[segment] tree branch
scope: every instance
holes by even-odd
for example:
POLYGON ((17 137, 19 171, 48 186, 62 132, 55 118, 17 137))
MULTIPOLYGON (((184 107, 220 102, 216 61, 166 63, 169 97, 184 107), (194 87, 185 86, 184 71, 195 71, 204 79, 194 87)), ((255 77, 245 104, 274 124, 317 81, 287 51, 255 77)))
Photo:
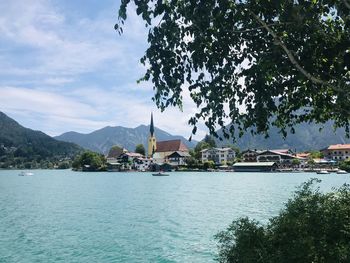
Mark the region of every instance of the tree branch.
MULTIPOLYGON (((250 28, 252 29, 235 30, 231 31, 232 30, 227 30, 227 32, 239 33, 243 33, 255 31, 259 29, 266 28, 263 26, 259 26, 261 27, 250 28)), ((287 22, 285 23, 276 23, 266 25, 268 26, 278 26, 292 24, 291 22, 287 22)))
POLYGON ((258 16, 254 13, 252 11, 248 10, 249 13, 253 16, 255 20, 263 26, 273 37, 276 43, 277 44, 282 47, 283 51, 284 50, 292 64, 307 78, 316 84, 326 85, 330 84, 329 83, 320 79, 315 77, 305 70, 298 62, 292 53, 283 42, 271 28, 258 16))

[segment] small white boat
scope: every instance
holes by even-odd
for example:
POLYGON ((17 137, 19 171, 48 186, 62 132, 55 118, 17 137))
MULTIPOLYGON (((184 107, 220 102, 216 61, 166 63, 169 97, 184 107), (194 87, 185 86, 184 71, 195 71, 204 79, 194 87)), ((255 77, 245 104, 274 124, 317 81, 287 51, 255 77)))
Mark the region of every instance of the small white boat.
POLYGON ((33 176, 34 174, 30 172, 26 172, 22 171, 23 172, 19 173, 19 176, 33 176))
POLYGON ((348 172, 344 170, 339 170, 338 169, 337 174, 347 174, 348 172))
POLYGON ((328 174, 330 173, 326 170, 321 170, 317 171, 317 174, 328 174))

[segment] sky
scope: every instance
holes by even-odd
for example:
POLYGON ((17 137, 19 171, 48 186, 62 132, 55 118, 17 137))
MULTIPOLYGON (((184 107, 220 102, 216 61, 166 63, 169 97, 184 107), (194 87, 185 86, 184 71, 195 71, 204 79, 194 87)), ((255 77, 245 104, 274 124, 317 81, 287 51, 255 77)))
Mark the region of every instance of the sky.
MULTIPOLYGON (((108 126, 136 127, 142 124, 149 124, 151 111, 153 111, 155 126, 175 135, 190 136, 192 128, 187 123, 189 119, 197 110, 195 104, 191 102, 188 91, 184 90, 184 98, 183 113, 177 108, 170 108, 161 114, 151 99, 154 93, 151 83, 136 83, 146 70, 139 61, 147 47, 147 32, 142 21, 130 9, 123 35, 119 35, 114 31, 120 0, 0 0, 0 110, 14 119, 24 126, 36 130, 40 130, 52 136, 71 131, 86 133, 108 126)), ((194 139, 202 139, 207 130, 201 125, 194 139)))

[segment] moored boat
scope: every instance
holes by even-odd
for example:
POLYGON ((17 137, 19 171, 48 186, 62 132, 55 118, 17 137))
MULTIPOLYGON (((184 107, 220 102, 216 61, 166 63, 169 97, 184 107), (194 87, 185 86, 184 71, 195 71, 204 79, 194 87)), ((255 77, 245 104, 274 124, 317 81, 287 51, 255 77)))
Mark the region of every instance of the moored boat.
POLYGON ((317 174, 328 174, 330 173, 326 170, 321 170, 317 171, 317 174))
POLYGON ((19 173, 19 176, 30 176, 34 175, 34 174, 30 172, 26 172, 22 171, 23 172, 19 173))
POLYGON ((347 174, 348 172, 344 170, 339 170, 338 169, 337 174, 347 174))
POLYGON ((158 173, 151 174, 154 176, 168 176, 170 175, 162 172, 158 172, 158 173))

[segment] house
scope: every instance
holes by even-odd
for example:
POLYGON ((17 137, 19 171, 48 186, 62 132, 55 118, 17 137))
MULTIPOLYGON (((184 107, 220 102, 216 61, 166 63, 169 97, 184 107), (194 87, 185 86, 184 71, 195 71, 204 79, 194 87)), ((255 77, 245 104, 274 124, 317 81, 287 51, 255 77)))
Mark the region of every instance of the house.
POLYGON ((170 160, 177 162, 179 161, 174 159, 175 158, 181 158, 182 162, 180 163, 186 164, 183 162, 185 158, 189 157, 189 151, 186 145, 179 139, 177 140, 160 141, 156 143, 156 150, 153 155, 153 158, 156 163, 161 164, 167 162, 169 162, 169 158, 167 158, 171 155, 170 160))
POLYGON ((274 162, 284 164, 291 164, 293 159, 297 159, 296 158, 294 155, 290 154, 288 150, 265 150, 257 155, 257 162, 274 162))
POLYGON ((166 157, 166 163, 168 163, 174 166, 185 165, 186 165, 186 158, 187 160, 190 156, 191 155, 187 152, 176 151, 166 157))
POLYGON ((121 165, 121 168, 124 170, 130 170, 134 168, 134 160, 137 158, 141 158, 144 156, 138 153, 128 152, 127 153, 123 153, 118 159, 118 161, 121 165))
POLYGON ((336 161, 340 161, 348 159, 350 156, 350 144, 337 144, 333 145, 330 145, 328 148, 321 150, 324 155, 326 159, 328 159, 336 161))
POLYGON ((166 172, 175 170, 174 169, 174 168, 171 164, 167 163, 160 164, 154 163, 150 166, 150 170, 153 171, 161 171, 166 172))
POLYGON ((246 162, 256 162, 257 160, 257 155, 263 151, 259 150, 252 150, 248 149, 248 150, 242 152, 243 161, 246 162))
POLYGON ((122 166, 122 165, 120 162, 120 156, 127 152, 127 150, 123 148, 118 146, 119 145, 114 145, 109 151, 106 157, 107 170, 110 171, 120 171, 122 166))
POLYGON ((107 164, 107 171, 112 172, 119 172, 121 169, 122 164, 116 159, 109 158, 111 159, 107 159, 106 166, 107 164))
POLYGON ((275 162, 243 162, 239 163, 235 163, 233 166, 233 170, 236 172, 271 172, 276 170, 278 166, 277 165, 275 162))
POLYGON ((153 163, 153 159, 149 158, 142 157, 138 157, 134 159, 133 163, 133 167, 138 171, 145 171, 149 170, 151 166, 153 163))
POLYGON ((228 162, 233 162, 235 158, 235 152, 233 149, 229 148, 225 147, 227 148, 222 147, 224 148, 217 148, 205 149, 201 151, 202 157, 202 163, 209 161, 214 161, 216 165, 217 164, 225 164, 228 162))

